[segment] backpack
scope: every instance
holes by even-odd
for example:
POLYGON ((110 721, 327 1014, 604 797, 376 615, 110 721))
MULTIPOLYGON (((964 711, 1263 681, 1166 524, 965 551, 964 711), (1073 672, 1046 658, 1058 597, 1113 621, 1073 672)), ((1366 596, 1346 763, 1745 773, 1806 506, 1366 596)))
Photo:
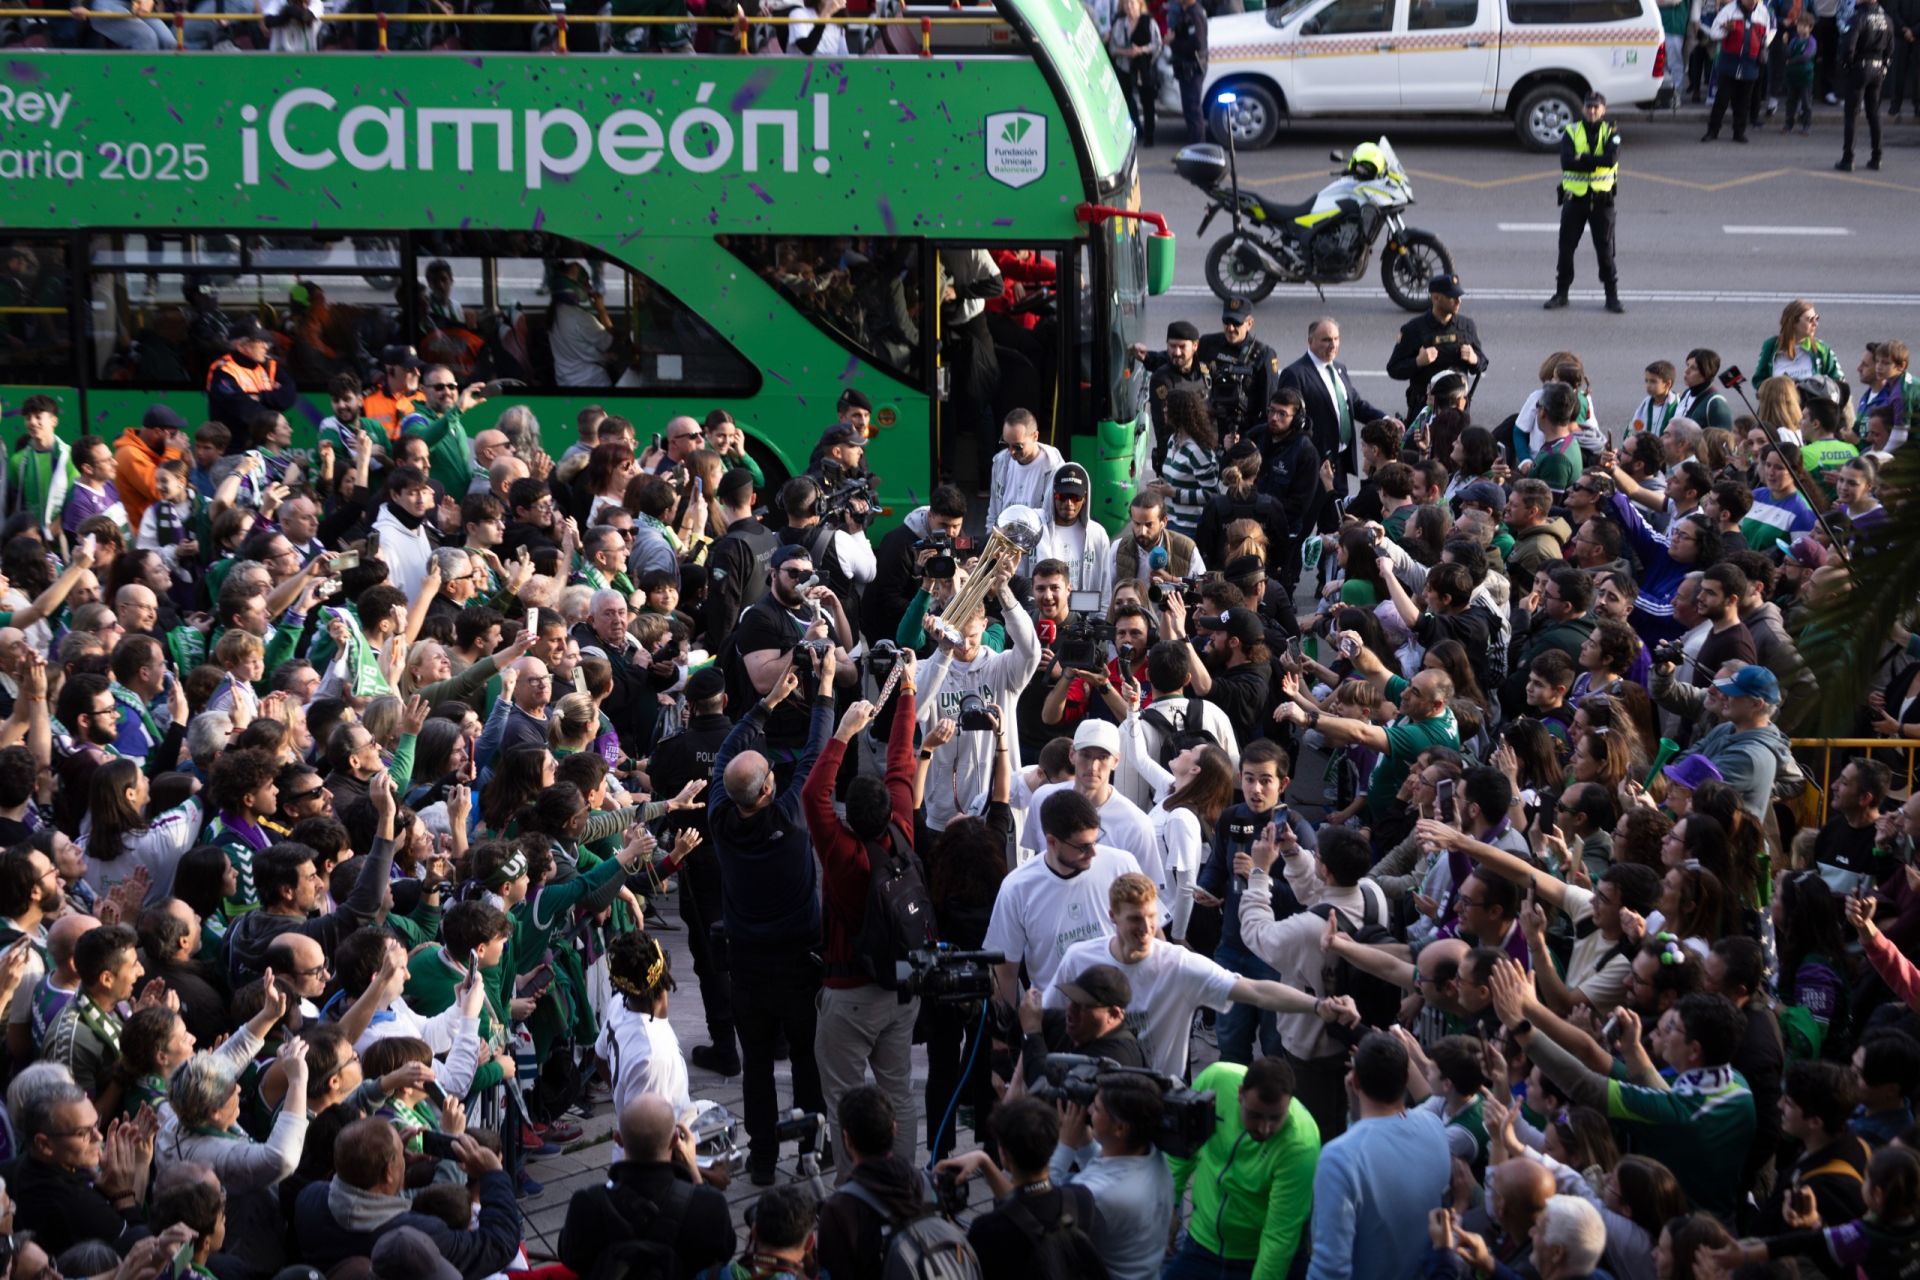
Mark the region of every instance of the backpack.
POLYGON ((899 983, 896 967, 911 951, 931 948, 938 936, 933 905, 918 858, 899 822, 889 821, 890 845, 867 841, 871 873, 862 927, 853 940, 854 958, 853 964, 830 966, 833 976, 859 976, 886 990, 897 990, 899 983))
MULTIPOLYGON (((591 1188, 578 1194, 604 1200, 598 1226, 614 1219, 626 1227, 629 1234, 615 1243, 580 1241, 582 1248, 591 1247, 597 1254, 590 1270, 580 1280, 675 1280, 681 1274, 673 1244, 693 1197, 693 1185, 676 1181, 664 1203, 658 1203, 627 1188, 609 1185, 591 1188)), ((562 1232, 563 1252, 570 1242, 562 1232)))
POLYGON ((1058 1218, 1049 1227, 1042 1224, 1016 1195, 1002 1207, 1002 1212, 1025 1236, 1032 1248, 1031 1264, 1027 1272, 1031 1280, 1108 1280, 1109 1269, 1080 1222, 1091 1219, 1092 1195, 1083 1188, 1069 1185, 1061 1188, 1066 1201, 1058 1218), (1076 1204, 1087 1210, 1085 1214, 1074 1211, 1076 1204))
POLYGON ((1219 745, 1214 736, 1203 728, 1193 727, 1198 699, 1189 697, 1182 711, 1172 713, 1158 706, 1150 707, 1141 713, 1141 720, 1157 729, 1161 735, 1161 745, 1155 757, 1162 768, 1169 768, 1174 757, 1196 745, 1219 745), (1175 714, 1180 717, 1177 727, 1172 718, 1175 714))
POLYGON ((869 1190, 851 1179, 839 1190, 875 1210, 883 1218, 882 1239, 885 1252, 880 1272, 881 1280, 984 1280, 981 1265, 964 1232, 957 1225, 930 1209, 917 1218, 896 1220, 891 1209, 869 1190))
MULTIPOLYGON (((1357 1005, 1364 1027, 1385 1028, 1395 1024, 1403 994, 1397 986, 1357 968, 1348 961, 1329 952, 1322 961, 1319 996, 1350 996, 1357 1005)), ((1341 914, 1340 924, 1356 941, 1369 945, 1391 944, 1397 940, 1387 927, 1388 910, 1384 894, 1378 887, 1362 881, 1363 912, 1357 929, 1341 914)), ((1323 920, 1338 913, 1330 904, 1320 903, 1308 909, 1323 920)))

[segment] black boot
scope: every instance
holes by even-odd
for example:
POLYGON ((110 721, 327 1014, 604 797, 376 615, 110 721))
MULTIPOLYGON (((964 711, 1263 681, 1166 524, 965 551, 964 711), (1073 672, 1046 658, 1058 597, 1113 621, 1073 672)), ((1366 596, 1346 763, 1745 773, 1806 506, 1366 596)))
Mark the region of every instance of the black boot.
POLYGON ((1606 295, 1605 310, 1613 314, 1624 314, 1626 310, 1619 297, 1616 288, 1609 288, 1606 295))
POLYGON ((1836 163, 1834 167, 1835 171, 1849 172, 1853 171, 1854 165, 1851 156, 1843 156, 1843 158, 1836 163))
POLYGON ((1880 154, 1876 152, 1871 157, 1867 163, 1866 168, 1873 171, 1879 171, 1882 166, 1880 154))
POLYGON ((1550 310, 1563 309, 1569 305, 1569 297, 1565 290, 1559 290, 1545 302, 1543 309, 1550 310))

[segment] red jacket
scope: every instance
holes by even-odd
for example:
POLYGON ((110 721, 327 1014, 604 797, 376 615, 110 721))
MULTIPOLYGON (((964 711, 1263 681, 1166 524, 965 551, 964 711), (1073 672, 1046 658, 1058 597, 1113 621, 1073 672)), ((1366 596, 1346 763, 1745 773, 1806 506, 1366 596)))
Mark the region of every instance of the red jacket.
MULTIPOLYGON (((801 791, 802 811, 823 871, 824 960, 828 971, 824 986, 847 990, 872 984, 865 978, 843 974, 844 967, 856 964, 854 942, 862 929, 872 873, 866 843, 854 835, 834 811, 832 793, 847 745, 834 736, 822 750, 801 791)), ((915 696, 904 689, 898 696, 886 757, 885 780, 891 803, 891 820, 910 832, 914 830, 913 780, 914 776, 915 696)))

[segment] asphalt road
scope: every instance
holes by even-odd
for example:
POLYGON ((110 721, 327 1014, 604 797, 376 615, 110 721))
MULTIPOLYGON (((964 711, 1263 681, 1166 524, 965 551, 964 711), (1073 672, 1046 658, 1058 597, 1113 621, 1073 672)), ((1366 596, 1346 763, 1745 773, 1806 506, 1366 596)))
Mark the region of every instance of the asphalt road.
MULTIPOLYGON (((1839 174, 1840 109, 1818 108, 1811 137, 1756 130, 1749 145, 1703 144, 1700 109, 1651 119, 1642 112, 1614 113, 1623 141, 1617 236, 1625 316, 1607 315, 1590 246, 1578 251, 1572 307, 1553 313, 1540 309, 1553 287, 1557 239, 1556 158, 1520 150, 1508 125, 1370 120, 1303 122, 1283 130, 1275 147, 1239 156, 1241 180, 1272 200, 1303 201, 1332 179, 1328 151, 1387 135, 1410 175, 1415 201, 1408 222, 1438 235, 1452 255, 1492 365, 1476 396, 1476 417, 1491 423, 1519 408, 1548 352, 1573 350, 1588 368, 1602 424, 1622 423, 1640 401, 1644 365, 1660 357, 1681 365, 1687 350, 1705 345, 1747 370, 1787 301, 1806 296, 1821 310, 1821 330, 1850 375, 1866 341, 1919 338, 1920 284, 1910 246, 1915 196, 1920 192, 1920 126, 1909 119, 1888 124, 1885 169, 1839 174)), ((1377 258, 1360 281, 1330 289, 1324 302, 1307 286, 1281 286, 1256 311, 1256 332, 1290 362, 1303 352, 1307 324, 1324 313, 1343 322, 1343 356, 1368 397, 1384 408, 1404 404, 1404 389, 1383 374, 1404 313, 1382 291, 1377 258)), ((1175 289, 1149 305, 1149 337, 1156 342, 1175 318, 1217 330, 1219 308, 1202 275, 1206 249, 1225 229, 1218 218, 1205 241, 1194 237, 1206 205, 1201 193, 1172 172, 1173 147, 1163 143, 1143 156, 1143 205, 1167 215, 1180 241, 1175 289)))

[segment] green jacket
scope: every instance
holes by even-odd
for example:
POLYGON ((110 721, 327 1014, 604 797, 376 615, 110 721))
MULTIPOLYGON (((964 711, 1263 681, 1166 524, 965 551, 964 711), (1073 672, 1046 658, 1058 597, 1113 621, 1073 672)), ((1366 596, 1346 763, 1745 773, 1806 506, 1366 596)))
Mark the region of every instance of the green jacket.
MULTIPOLYGON (((1811 355, 1815 373, 1835 379, 1844 385, 1846 381, 1842 373, 1837 359, 1828 345, 1817 339, 1810 339, 1804 345, 1811 355)), ((1751 379, 1756 388, 1773 374, 1778 340, 1777 336, 1767 338, 1762 344, 1751 379)))
POLYGON ((436 416, 419 408, 404 418, 401 425, 403 435, 419 437, 427 442, 429 449, 429 469, 431 478, 441 484, 448 494, 463 499, 472 480, 472 449, 459 409, 453 407, 445 416, 436 416))
MULTIPOLYGON (((452 960, 442 945, 419 950, 409 961, 409 976, 403 992, 408 1005, 423 1017, 433 1017, 453 1005, 456 988, 465 977, 465 965, 452 960)), ((505 1045, 500 1033, 504 1030, 492 1015, 495 1009, 507 1010, 508 1004, 502 992, 506 966, 503 962, 481 972, 481 979, 487 993, 479 1016, 478 1033, 481 1042, 498 1049, 505 1045)), ((506 1078, 496 1057, 480 1066, 475 1076, 471 1092, 479 1092, 491 1088, 506 1078)))
POLYGON ((1197 1245, 1228 1260, 1256 1259, 1251 1280, 1284 1280, 1289 1271, 1311 1209, 1314 1178, 1322 1146, 1314 1118, 1295 1100, 1280 1131, 1262 1143, 1247 1138, 1241 1122, 1239 1092, 1247 1067, 1219 1061, 1202 1072, 1192 1085, 1196 1091, 1214 1091, 1217 1123, 1209 1139, 1193 1158, 1166 1157, 1173 1179, 1176 1212, 1191 1185, 1193 1201, 1187 1231, 1197 1245))

